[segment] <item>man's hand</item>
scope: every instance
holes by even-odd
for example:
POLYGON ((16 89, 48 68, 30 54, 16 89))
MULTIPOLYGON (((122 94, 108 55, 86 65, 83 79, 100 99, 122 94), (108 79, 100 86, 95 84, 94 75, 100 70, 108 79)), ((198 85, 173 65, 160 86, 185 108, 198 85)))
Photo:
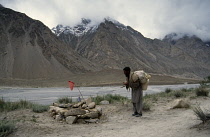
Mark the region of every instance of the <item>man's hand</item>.
POLYGON ((123 85, 128 85, 128 82, 123 82, 123 85))
POLYGON ((129 87, 129 86, 128 82, 123 82, 123 86, 124 84, 127 90, 129 87))

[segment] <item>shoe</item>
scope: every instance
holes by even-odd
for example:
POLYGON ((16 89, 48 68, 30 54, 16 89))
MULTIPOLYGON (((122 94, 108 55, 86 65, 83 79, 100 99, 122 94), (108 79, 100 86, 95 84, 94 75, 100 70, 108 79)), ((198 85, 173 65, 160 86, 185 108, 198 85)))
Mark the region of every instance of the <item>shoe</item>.
POLYGON ((139 114, 139 113, 134 116, 136 117, 141 117, 142 115, 143 114, 139 114))
POLYGON ((135 111, 132 115, 133 116, 135 116, 139 113, 136 112, 135 111))

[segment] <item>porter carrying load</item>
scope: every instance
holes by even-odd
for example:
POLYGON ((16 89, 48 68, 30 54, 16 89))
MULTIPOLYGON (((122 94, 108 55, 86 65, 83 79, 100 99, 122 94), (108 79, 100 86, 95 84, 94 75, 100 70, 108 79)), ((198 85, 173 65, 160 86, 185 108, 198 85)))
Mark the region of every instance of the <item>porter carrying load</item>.
POLYGON ((142 89, 145 90, 147 90, 149 82, 149 80, 151 77, 151 76, 142 70, 137 71, 133 72, 131 79, 132 77, 132 81, 137 82, 135 81, 140 80, 141 86, 142 84, 142 89))

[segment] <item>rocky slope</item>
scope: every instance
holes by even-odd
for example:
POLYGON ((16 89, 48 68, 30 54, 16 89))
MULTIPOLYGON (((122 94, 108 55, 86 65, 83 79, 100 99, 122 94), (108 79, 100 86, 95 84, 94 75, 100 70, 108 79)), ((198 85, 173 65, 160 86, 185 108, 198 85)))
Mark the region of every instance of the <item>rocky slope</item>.
POLYGON ((63 42, 58 39, 51 31, 51 30, 42 23, 40 21, 34 20, 23 14, 1 6, 0 9, 0 78, 18 78, 25 79, 48 78, 55 78, 64 77, 70 74, 79 72, 78 73, 97 70, 93 63, 92 63, 75 52, 63 42))
MULTIPOLYGON (((74 27, 65 26, 65 27, 60 25, 55 28, 53 28, 53 32, 63 41, 67 44, 77 52, 84 57, 97 64, 102 64, 104 69, 105 68, 121 69, 126 66, 130 66, 134 69, 143 69, 149 72, 183 76, 186 77, 202 77, 210 75, 210 65, 208 60, 210 60, 210 48, 203 42, 199 38, 195 37, 186 37, 173 39, 168 36, 163 40, 154 39, 154 40, 146 38, 140 33, 128 26, 124 26, 124 25, 112 19, 108 18, 99 24, 94 26, 93 24, 91 27, 91 21, 89 20, 84 23, 83 22, 85 19, 82 18, 82 23, 74 27), (75 31, 68 31, 73 29, 76 27, 80 35, 75 35, 75 31)), ((176 37, 172 35, 171 37, 176 37)))

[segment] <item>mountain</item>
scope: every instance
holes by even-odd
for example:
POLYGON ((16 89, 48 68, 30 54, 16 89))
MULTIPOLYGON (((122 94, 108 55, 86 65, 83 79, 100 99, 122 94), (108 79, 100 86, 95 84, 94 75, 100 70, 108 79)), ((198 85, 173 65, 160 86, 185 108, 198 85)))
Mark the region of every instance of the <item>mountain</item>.
POLYGON ((210 48, 208 44, 208 42, 203 42, 201 39, 194 35, 184 35, 178 36, 178 34, 174 33, 171 35, 169 34, 168 36, 167 34, 163 40, 164 41, 170 43, 175 47, 176 47, 184 51, 185 51, 186 54, 191 56, 192 57, 197 59, 198 61, 204 63, 202 64, 210 65, 210 60, 209 62, 210 56, 210 48), (169 38, 169 35, 173 36, 169 38), (174 36, 176 37, 174 39, 173 35, 174 36))
POLYGON ((165 74, 176 75, 187 77, 202 77, 210 75, 210 65, 208 60, 210 59, 209 55, 210 48, 206 46, 206 44, 196 37, 178 37, 177 34, 172 34, 167 36, 162 40, 145 38, 143 35, 132 28, 124 25, 112 19, 108 18, 99 24, 91 25, 91 20, 88 20, 83 23, 84 19, 83 18, 81 23, 73 27, 59 25, 51 30, 59 37, 59 39, 67 44, 83 57, 97 64, 101 64, 105 70, 106 68, 117 69, 121 69, 126 66, 129 66, 135 70, 139 69, 143 69, 148 72, 165 74))
POLYGON ((202 77, 210 75, 210 48, 208 42, 204 42, 196 36, 187 36, 180 37, 176 34, 169 35, 162 40, 145 38, 143 35, 129 26, 126 26, 119 22, 110 18, 105 18, 100 24, 93 24, 90 19, 82 19, 80 24, 71 27, 69 26, 58 25, 51 30, 41 22, 33 19, 22 13, 11 10, 0 5, 0 78, 23 79, 45 79, 64 78, 72 76, 74 74, 78 74, 98 71, 109 70, 111 74, 110 69, 122 70, 122 67, 129 66, 134 70, 143 69, 147 72, 153 73, 182 76, 187 77, 202 77))
POLYGON ((24 79, 53 78, 66 77, 70 74, 83 72, 94 71, 98 69, 95 64, 86 59, 82 57, 66 44, 60 40, 53 34, 51 30, 42 23, 40 21, 32 19, 24 14, 11 10, 11 9, 0 6, 0 78, 17 78, 24 79))

